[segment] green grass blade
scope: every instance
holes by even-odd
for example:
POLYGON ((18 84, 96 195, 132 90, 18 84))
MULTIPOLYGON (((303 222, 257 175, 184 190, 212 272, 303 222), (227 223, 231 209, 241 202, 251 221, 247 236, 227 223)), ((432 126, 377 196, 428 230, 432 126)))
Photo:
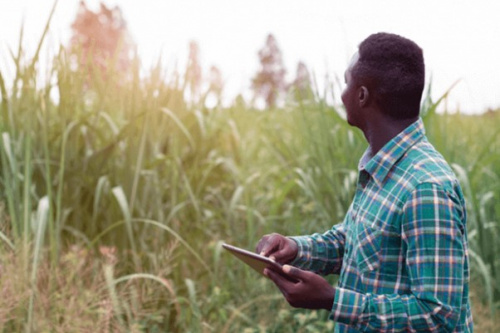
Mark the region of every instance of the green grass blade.
POLYGON ((137 249, 133 232, 132 219, 132 214, 122 187, 118 186, 113 188, 112 192, 119 205, 120 208, 125 219, 125 224, 130 244, 132 248, 135 263, 139 268, 139 263, 137 249))
POLYGON ((13 155, 11 141, 9 133, 5 132, 1 134, 2 147, 4 148, 1 150, 2 168, 3 178, 5 189, 5 194, 7 199, 8 211, 15 241, 19 240, 22 234, 22 226, 19 222, 20 213, 19 208, 18 187, 17 188, 18 178, 17 164, 13 155))
POLYGON ((49 201, 48 197, 43 197, 39 202, 34 222, 35 232, 36 237, 35 240, 35 245, 33 249, 33 256, 31 276, 31 293, 29 303, 27 328, 27 332, 31 332, 34 318, 34 304, 35 298, 37 291, 37 286, 36 286, 39 264, 42 256, 45 233, 49 210, 49 201))
POLYGON ((57 6, 58 0, 55 0, 50 13, 47 21, 44 28, 42 35, 40 39, 34 56, 31 65, 33 71, 35 66, 35 65, 38 61, 39 56, 43 42, 44 41, 50 26, 50 23, 54 14, 55 10, 57 6))
POLYGON ((189 141, 191 147, 195 147, 195 145, 194 140, 189 131, 184 125, 181 121, 172 111, 167 108, 161 108, 161 111, 170 117, 175 123, 189 141))
MULTIPOLYGON (((166 225, 160 223, 156 221, 145 219, 140 219, 136 218, 130 221, 136 223, 143 223, 155 226, 167 232, 173 236, 193 255, 204 269, 205 269, 212 277, 213 273, 211 269, 201 257, 197 251, 192 248, 186 240, 182 237, 174 230, 166 225)), ((92 247, 106 234, 118 227, 122 225, 128 223, 125 221, 118 221, 106 229, 98 235, 90 242, 90 246, 92 247)))
POLYGON ((8 245, 11 250, 15 250, 15 246, 14 245, 11 241, 4 233, 0 231, 0 239, 1 239, 8 245))

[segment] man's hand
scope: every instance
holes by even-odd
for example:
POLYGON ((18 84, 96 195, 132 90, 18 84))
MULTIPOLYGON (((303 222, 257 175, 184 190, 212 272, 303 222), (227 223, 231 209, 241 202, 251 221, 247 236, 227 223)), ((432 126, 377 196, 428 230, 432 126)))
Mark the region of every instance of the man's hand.
POLYGON ((335 296, 335 288, 327 281, 322 277, 314 273, 306 271, 288 265, 284 265, 282 274, 287 275, 298 282, 293 282, 269 268, 264 270, 264 274, 268 276, 276 285, 280 290, 289 304, 293 307, 311 309, 324 309, 331 312, 335 296))
POLYGON ((259 242, 256 249, 257 253, 264 256, 269 257, 279 263, 284 264, 291 262, 297 256, 298 250, 298 246, 296 242, 291 239, 276 233, 272 233, 274 234, 265 235, 259 242))

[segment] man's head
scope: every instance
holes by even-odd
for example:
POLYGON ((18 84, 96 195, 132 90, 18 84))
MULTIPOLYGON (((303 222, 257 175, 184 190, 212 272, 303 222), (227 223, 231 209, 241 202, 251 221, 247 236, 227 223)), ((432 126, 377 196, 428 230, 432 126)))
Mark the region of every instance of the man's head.
MULTIPOLYGON (((383 113, 395 119, 407 119, 417 117, 419 113, 421 96, 423 91, 425 78, 425 69, 422 49, 412 41, 398 35, 386 33, 378 33, 369 36, 360 44, 358 53, 354 56, 346 75, 354 83, 352 89, 357 89, 359 93, 355 97, 359 103, 361 97, 365 96, 371 99, 383 113)), ((347 109, 349 106, 349 101, 344 101, 347 109)))

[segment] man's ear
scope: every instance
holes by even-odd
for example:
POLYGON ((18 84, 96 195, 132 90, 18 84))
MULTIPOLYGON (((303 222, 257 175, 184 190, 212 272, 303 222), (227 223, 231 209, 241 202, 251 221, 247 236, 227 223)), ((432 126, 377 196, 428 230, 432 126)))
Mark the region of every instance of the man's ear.
POLYGON ((359 105, 360 106, 362 107, 367 105, 370 96, 369 91, 366 86, 361 86, 359 89, 359 93, 358 97, 359 105))

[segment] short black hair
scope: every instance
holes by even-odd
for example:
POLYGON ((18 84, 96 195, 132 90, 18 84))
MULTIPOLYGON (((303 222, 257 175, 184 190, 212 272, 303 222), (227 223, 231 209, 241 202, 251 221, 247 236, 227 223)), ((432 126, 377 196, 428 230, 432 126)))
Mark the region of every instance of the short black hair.
POLYGON ((420 102, 425 82, 425 68, 422 49, 416 43, 399 35, 387 33, 376 33, 366 38, 359 46, 359 57, 356 65, 352 71, 352 75, 362 84, 367 86, 374 94, 375 100, 384 112, 395 119, 406 119, 418 116, 420 109, 420 102))

